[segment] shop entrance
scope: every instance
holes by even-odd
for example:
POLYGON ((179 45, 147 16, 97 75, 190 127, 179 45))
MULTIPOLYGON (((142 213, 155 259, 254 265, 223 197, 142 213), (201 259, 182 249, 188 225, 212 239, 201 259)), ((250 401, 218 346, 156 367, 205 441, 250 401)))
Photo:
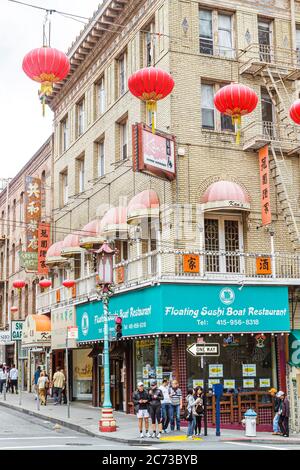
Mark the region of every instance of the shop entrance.
POLYGON ((123 365, 123 360, 119 359, 112 359, 111 366, 111 399, 114 409, 118 411, 123 411, 123 385, 121 381, 121 372, 123 365))

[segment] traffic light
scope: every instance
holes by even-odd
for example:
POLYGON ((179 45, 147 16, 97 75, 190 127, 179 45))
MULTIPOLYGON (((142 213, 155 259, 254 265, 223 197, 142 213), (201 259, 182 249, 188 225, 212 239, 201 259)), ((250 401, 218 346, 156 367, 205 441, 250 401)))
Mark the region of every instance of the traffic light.
POLYGON ((116 316, 115 323, 116 338, 117 340, 121 339, 122 335, 122 318, 118 316, 117 318, 116 316))

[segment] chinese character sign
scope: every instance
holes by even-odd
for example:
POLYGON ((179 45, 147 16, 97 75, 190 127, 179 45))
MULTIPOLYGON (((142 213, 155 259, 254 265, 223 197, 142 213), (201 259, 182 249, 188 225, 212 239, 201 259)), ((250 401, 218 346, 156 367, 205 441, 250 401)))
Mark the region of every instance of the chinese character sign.
POLYGON ((271 258, 269 257, 259 257, 257 258, 256 259, 256 274, 259 275, 271 275, 272 273, 271 262, 271 258))
POLYGON ((259 158, 260 176, 261 198, 262 220, 262 225, 267 225, 271 223, 272 219, 271 213, 270 196, 270 183, 269 166, 269 162, 268 145, 259 150, 259 158))
POLYGON ((188 255, 183 255, 183 269, 185 273, 199 273, 200 265, 199 259, 199 255, 194 254, 190 254, 188 255))
POLYGON ((25 251, 38 253, 38 224, 40 220, 41 214, 41 180, 38 178, 29 176, 25 176, 25 207, 26 215, 25 213, 26 231, 26 246, 25 251))
POLYGON ((38 273, 47 275, 48 273, 48 269, 45 263, 46 259, 46 255, 49 247, 50 245, 50 224, 44 223, 39 223, 38 226, 38 273))

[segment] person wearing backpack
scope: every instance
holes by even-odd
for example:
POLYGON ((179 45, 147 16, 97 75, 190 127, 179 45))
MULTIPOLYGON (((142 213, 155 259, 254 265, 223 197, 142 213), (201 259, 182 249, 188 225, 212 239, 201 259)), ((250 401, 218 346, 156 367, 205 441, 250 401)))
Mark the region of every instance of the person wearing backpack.
POLYGON ((204 414, 203 397, 203 391, 201 387, 196 387, 194 394, 194 397, 195 401, 193 407, 194 429, 194 435, 196 436, 200 436, 201 434, 202 418, 204 414))

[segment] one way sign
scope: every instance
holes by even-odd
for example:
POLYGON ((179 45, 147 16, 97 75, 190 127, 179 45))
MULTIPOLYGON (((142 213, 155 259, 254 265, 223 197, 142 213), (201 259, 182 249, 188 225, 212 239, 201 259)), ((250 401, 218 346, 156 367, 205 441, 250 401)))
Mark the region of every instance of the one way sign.
POLYGON ((191 355, 196 356, 219 356, 220 354, 220 345, 217 343, 195 343, 193 344, 187 348, 187 350, 191 355))

